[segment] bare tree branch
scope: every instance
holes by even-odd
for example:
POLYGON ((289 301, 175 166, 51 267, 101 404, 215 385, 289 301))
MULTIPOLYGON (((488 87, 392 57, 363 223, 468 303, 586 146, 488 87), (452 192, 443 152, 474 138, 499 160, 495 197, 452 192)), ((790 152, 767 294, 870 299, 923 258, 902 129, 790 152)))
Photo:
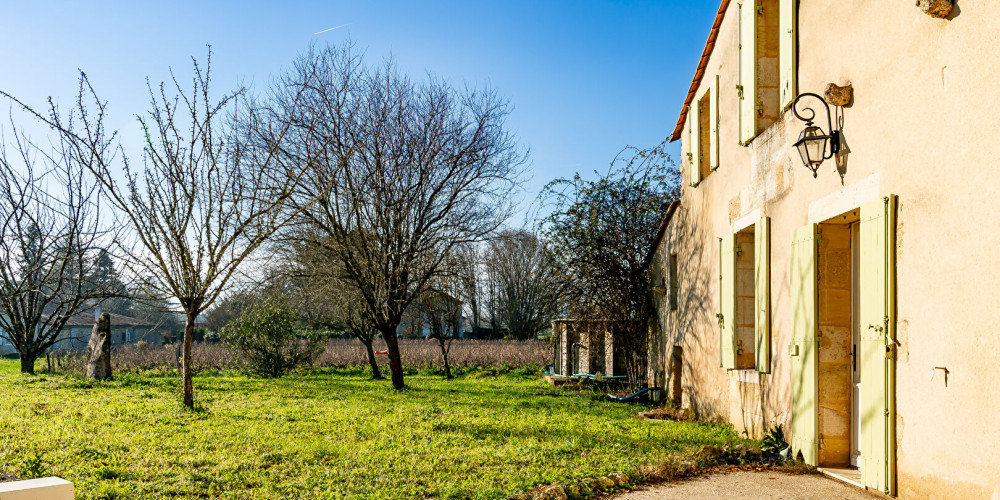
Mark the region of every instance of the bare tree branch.
MULTIPOLYGON (((137 117, 145 137, 141 168, 135 170, 117 139, 117 134, 105 128, 107 104, 98 97, 85 74, 81 73, 79 91, 75 108, 64 118, 51 100, 47 116, 4 94, 59 132, 78 163, 86 167, 99 181, 103 190, 133 228, 138 245, 121 245, 131 272, 143 279, 149 295, 176 300, 186 317, 182 368, 185 406, 194 407, 190 352, 195 319, 218 299, 243 263, 260 248, 276 230, 299 213, 287 205, 307 168, 303 164, 290 165, 278 161, 281 142, 291 123, 283 117, 265 113, 243 87, 217 98, 211 93, 211 49, 203 66, 193 59, 193 76, 187 91, 171 70, 171 81, 154 86, 149 83, 150 104, 147 114, 137 117)), ((287 109, 290 116, 296 114, 294 98, 287 109)))
POLYGON ((354 283, 375 326, 387 343, 393 387, 404 386, 396 332, 404 311, 439 271, 446 257, 458 246, 487 239, 508 219, 514 209, 512 193, 518 186, 519 170, 526 157, 504 124, 511 107, 492 90, 457 90, 436 79, 416 83, 400 73, 391 60, 377 67, 367 66, 351 44, 307 52, 277 85, 278 102, 290 95, 303 95, 300 119, 293 121, 292 146, 285 151, 291 159, 306 158, 310 168, 296 198, 296 207, 302 210, 301 223, 320 229, 350 281, 354 283))
POLYGON ((40 148, 17 130, 12 118, 9 146, 6 134, 0 136, 0 336, 12 345, 20 355, 22 372, 33 373, 35 360, 62 339, 65 327, 73 316, 98 305, 107 298, 123 294, 116 284, 104 279, 101 266, 108 257, 105 249, 118 235, 114 222, 102 217, 100 192, 96 183, 89 180, 65 141, 59 141, 49 149, 40 148))

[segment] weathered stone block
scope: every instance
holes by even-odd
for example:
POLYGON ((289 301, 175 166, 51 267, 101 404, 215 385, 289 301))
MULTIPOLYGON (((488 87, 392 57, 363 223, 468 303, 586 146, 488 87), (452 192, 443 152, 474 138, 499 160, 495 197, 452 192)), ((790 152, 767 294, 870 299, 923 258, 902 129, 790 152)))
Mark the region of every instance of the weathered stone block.
POLYGON ((566 493, 563 488, 557 485, 553 485, 544 488, 533 496, 533 500, 565 500, 568 498, 566 493))
POLYGON ((821 465, 845 465, 849 463, 850 453, 850 443, 848 438, 836 437, 829 437, 824 434, 823 439, 823 446, 820 450, 820 461, 821 465))
POLYGON ((849 400, 851 392, 850 374, 845 364, 829 367, 833 369, 824 369, 821 367, 819 375, 820 391, 820 404, 833 408, 839 408, 842 406, 846 409, 846 404, 849 400))
POLYGON ((950 16, 954 6, 953 0, 916 0, 916 6, 918 7, 925 13, 936 18, 946 18, 950 16))
POLYGON ((826 407, 821 407, 821 418, 823 422, 822 431, 825 438, 832 438, 839 437, 848 438, 850 430, 850 423, 848 415, 834 409, 826 407))
MULTIPOLYGON (((821 365, 834 365, 841 367, 848 365, 851 361, 850 356, 851 350, 850 329, 846 327, 828 326, 821 326, 820 329, 821 336, 819 350, 819 358, 821 365)), ((835 368, 845 370, 847 368, 835 368)))
POLYGON ((107 313, 103 313, 94 325, 87 349, 87 357, 88 361, 86 373, 87 377, 97 380, 109 379, 112 375, 111 364, 111 336, 110 315, 107 313))
POLYGON ((852 84, 849 83, 844 86, 839 86, 833 83, 829 83, 825 89, 824 94, 825 99, 830 105, 839 106, 846 106, 850 104, 853 98, 853 89, 852 84))
POLYGON ((729 217, 731 221, 736 219, 740 217, 741 213, 741 204, 740 195, 737 195, 730 200, 729 205, 729 217))
POLYGON ((616 486, 620 486, 628 484, 630 482, 629 477, 624 474, 615 472, 608 475, 608 477, 614 481, 616 486))
POLYGON ((821 298, 824 302, 820 304, 821 318, 821 324, 843 326, 850 325, 851 317, 851 293, 849 290, 837 289, 829 289, 822 293, 821 298))

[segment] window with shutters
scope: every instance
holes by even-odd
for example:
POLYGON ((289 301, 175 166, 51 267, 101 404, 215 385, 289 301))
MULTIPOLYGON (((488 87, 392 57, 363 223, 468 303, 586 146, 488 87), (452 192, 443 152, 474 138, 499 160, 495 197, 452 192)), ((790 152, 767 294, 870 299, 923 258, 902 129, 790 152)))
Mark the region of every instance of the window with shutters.
POLYGON ((736 369, 755 369, 755 309, 756 305, 755 294, 755 227, 752 225, 736 234, 735 267, 735 319, 736 369))
POLYGON ((796 95, 795 71, 796 47, 796 28, 795 24, 796 0, 745 0, 739 4, 739 80, 737 91, 740 104, 740 143, 745 145, 778 120, 784 108, 789 105, 796 95))
POLYGON ((779 0, 759 0, 759 7, 757 17, 757 67, 758 133, 764 130, 777 120, 781 111, 779 103, 779 0))
POLYGON ((718 106, 712 104, 713 96, 717 95, 717 89, 705 92, 700 99, 690 105, 688 116, 689 136, 688 167, 690 186, 696 186, 717 168, 718 158, 717 150, 718 106))
POLYGON ((706 92, 698 102, 699 111, 698 116, 699 122, 698 127, 700 148, 697 163, 701 179, 704 180, 711 172, 710 152, 713 142, 710 137, 710 133, 713 128, 711 121, 710 104, 711 92, 706 92))
POLYGON ((770 219, 765 216, 743 230, 720 239, 720 310, 719 314, 721 365, 727 369, 754 369, 759 372, 770 373, 771 340, 770 335, 770 219))

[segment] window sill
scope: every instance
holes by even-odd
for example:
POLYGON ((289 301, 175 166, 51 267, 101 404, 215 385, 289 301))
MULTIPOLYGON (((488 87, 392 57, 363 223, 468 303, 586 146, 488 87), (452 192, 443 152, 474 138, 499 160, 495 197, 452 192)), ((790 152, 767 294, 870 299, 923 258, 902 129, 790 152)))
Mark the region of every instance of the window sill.
POLYGON ((787 116, 785 116, 791 114, 786 110, 781 113, 778 119, 768 125, 762 130, 740 145, 749 148, 753 148, 763 142, 768 142, 775 137, 784 133, 787 116))

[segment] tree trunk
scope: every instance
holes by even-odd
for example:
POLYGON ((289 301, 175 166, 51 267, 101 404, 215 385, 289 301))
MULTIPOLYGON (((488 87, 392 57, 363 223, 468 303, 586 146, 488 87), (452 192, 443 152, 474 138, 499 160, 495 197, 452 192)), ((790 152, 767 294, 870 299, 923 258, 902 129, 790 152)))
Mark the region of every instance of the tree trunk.
POLYGON ((103 313, 94 325, 88 345, 87 352, 87 359, 86 376, 91 379, 98 380, 110 379, 112 376, 111 359, 111 332, 110 315, 107 313, 103 313))
POLYGON ((441 350, 442 354, 443 361, 445 374, 446 379, 454 379, 450 369, 450 365, 448 357, 448 351, 445 346, 444 340, 439 339, 439 346, 441 350))
POLYGON ((368 357, 369 362, 372 370, 372 379, 380 380, 385 378, 382 375, 374 353, 373 347, 373 343, 374 339, 366 341, 359 338, 360 341, 365 345, 368 357))
POLYGON ((194 409, 191 357, 191 353, 196 315, 188 313, 186 319, 183 340, 182 365, 183 397, 183 405, 189 409, 194 409))
POLYGON ((37 356, 35 355, 28 355, 20 354, 20 369, 21 373, 29 374, 34 375, 35 373, 34 367, 37 356))
POLYGON ((387 347, 389 362, 390 376, 393 388, 400 389, 405 387, 402 367, 397 335, 394 326, 384 330, 380 330, 387 347))

